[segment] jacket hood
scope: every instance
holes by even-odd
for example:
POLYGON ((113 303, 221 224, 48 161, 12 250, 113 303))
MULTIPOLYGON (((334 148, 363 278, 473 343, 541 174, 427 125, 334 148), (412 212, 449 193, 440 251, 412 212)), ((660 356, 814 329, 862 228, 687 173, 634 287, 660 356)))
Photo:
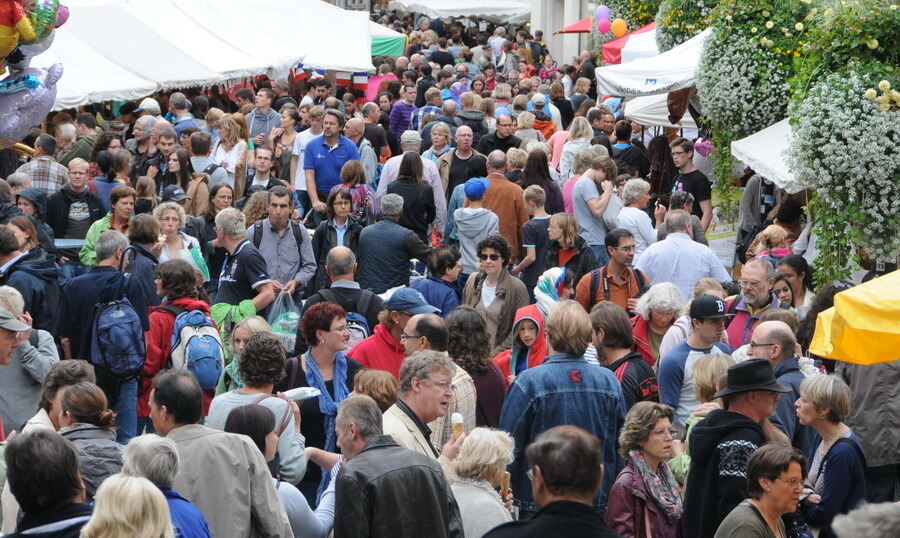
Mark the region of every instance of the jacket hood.
POLYGON ((454 216, 456 226, 460 234, 470 238, 474 238, 487 229, 494 213, 485 208, 462 208, 454 216))
POLYGON ((709 412, 708 417, 700 422, 693 428, 690 441, 692 461, 712 461, 716 448, 723 438, 732 434, 738 429, 755 429, 761 433, 760 426, 747 416, 731 411, 719 409, 709 412))
POLYGON ((457 117, 465 119, 471 121, 481 121, 485 119, 485 112, 478 110, 463 110, 457 113, 457 117))
POLYGON ((59 269, 55 262, 55 259, 40 248, 34 248, 17 261, 13 266, 16 270, 25 272, 48 283, 57 281, 59 274, 59 269))
POLYGON ((30 201, 37 207, 38 213, 39 214, 35 216, 39 219, 44 220, 47 214, 47 195, 40 189, 33 187, 29 187, 18 193, 18 196, 30 201))
POLYGON ((542 109, 536 109, 531 111, 534 115, 536 121, 552 121, 552 119, 547 112, 542 109))
POLYGON ((170 305, 175 306, 185 311, 190 311, 199 310, 210 316, 210 306, 204 301, 189 297, 183 297, 170 301, 166 301, 156 307, 152 307, 150 311, 152 312, 159 309, 161 306, 170 305))
POLYGON ((527 360, 527 369, 542 364, 548 353, 544 327, 544 318, 540 310, 537 305, 533 304, 517 309, 512 329, 513 339, 512 349, 510 354, 509 367, 510 372, 514 372, 516 363, 520 360, 527 360), (529 348, 524 347, 517 336, 517 332, 520 326, 525 321, 530 321, 535 323, 538 327, 538 335, 533 345, 529 348))

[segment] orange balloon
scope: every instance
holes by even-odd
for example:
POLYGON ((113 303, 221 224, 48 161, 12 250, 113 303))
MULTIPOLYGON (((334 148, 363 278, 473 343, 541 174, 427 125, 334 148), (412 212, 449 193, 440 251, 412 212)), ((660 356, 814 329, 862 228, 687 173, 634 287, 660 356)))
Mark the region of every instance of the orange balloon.
POLYGON ((615 36, 620 37, 624 35, 627 31, 627 24, 625 20, 621 18, 618 18, 612 21, 611 28, 615 36))

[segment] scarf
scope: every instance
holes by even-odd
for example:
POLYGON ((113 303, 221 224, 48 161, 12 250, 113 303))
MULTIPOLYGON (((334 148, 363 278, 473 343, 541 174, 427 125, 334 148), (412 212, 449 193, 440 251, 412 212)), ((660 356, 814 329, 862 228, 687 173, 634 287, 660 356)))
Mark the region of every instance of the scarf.
MULTIPOLYGON (((324 450, 330 452, 336 452, 336 440, 335 421, 339 403, 346 399, 349 393, 347 389, 347 358, 342 352, 335 352, 334 374, 333 378, 334 398, 329 392, 321 375, 317 364, 309 350, 306 355, 306 379, 309 386, 318 389, 321 393, 318 397, 319 409, 323 416, 324 422, 324 429, 326 436, 324 450)), ((318 499, 330 483, 330 473, 322 472, 322 479, 317 492, 318 499)))
POLYGON ((558 267, 554 267, 544 272, 539 279, 537 284, 534 290, 536 302, 545 319, 548 317, 552 309, 560 300, 560 291, 565 282, 565 269, 558 267))
POLYGON ((639 472, 645 485, 645 489, 656 504, 663 510, 670 522, 674 522, 681 518, 683 511, 682 500, 677 483, 668 465, 664 461, 659 467, 658 471, 652 471, 644 458, 642 451, 632 449, 629 453, 629 460, 639 472))

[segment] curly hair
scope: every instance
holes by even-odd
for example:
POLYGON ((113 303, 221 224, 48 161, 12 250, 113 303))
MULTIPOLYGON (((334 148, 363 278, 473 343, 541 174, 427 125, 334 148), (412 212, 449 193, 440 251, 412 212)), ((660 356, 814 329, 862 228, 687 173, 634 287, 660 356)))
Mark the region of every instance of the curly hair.
POLYGON ((246 221, 246 226, 248 227, 257 222, 264 219, 268 216, 269 194, 267 191, 259 191, 252 194, 247 200, 243 210, 246 221))
POLYGON ((198 298, 197 282, 194 268, 187 261, 180 259, 173 259, 159 264, 156 268, 156 273, 161 281, 161 286, 169 300, 173 300, 185 297, 198 298))
POLYGON ((470 374, 485 372, 490 368, 490 337, 487 332, 485 320, 474 308, 467 306, 458 306, 445 320, 449 335, 448 346, 448 354, 457 364, 470 374))
POLYGON ((637 403, 629 410, 619 436, 620 455, 627 460, 630 450, 640 450, 640 444, 646 441, 660 419, 667 418, 671 422, 674 418, 674 410, 670 407, 660 403, 643 401, 637 403))
POLYGON ((388 372, 381 370, 363 368, 357 371, 353 380, 354 393, 370 396, 376 403, 382 413, 392 406, 397 400, 397 395, 398 383, 395 377, 388 372))
POLYGON ((504 267, 508 265, 510 258, 510 246, 508 240, 500 234, 495 234, 486 237, 477 244, 476 252, 479 254, 485 249, 492 249, 498 253, 502 259, 504 267))
POLYGON ((245 345, 238 364, 238 373, 248 387, 257 387, 277 383, 283 378, 285 371, 286 352, 282 343, 277 337, 270 333, 261 332, 252 335, 245 345))
POLYGON ((304 313, 300 323, 300 330, 304 339, 309 345, 314 347, 319 342, 315 331, 323 331, 327 332, 331 330, 331 325, 336 318, 345 318, 346 312, 341 306, 328 302, 322 302, 310 306, 304 313))

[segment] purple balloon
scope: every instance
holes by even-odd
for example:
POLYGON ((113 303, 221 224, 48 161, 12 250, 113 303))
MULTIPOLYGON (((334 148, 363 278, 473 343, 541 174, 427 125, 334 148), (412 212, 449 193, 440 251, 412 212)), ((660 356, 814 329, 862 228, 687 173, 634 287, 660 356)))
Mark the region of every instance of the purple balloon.
POLYGON ((62 64, 57 63, 47 69, 37 68, 28 68, 9 77, 9 80, 21 75, 33 75, 40 79, 40 86, 34 89, 28 89, 10 94, 0 95, 0 148, 7 147, 17 142, 26 136, 32 127, 41 123, 52 108, 56 95, 56 83, 62 75, 63 69, 62 64))
POLYGON ((607 19, 601 19, 597 21, 597 28, 599 32, 604 34, 609 32, 611 28, 611 22, 607 19))
POLYGON ((599 20, 600 19, 609 19, 610 14, 610 10, 608 6, 604 5, 599 5, 595 10, 595 18, 599 20))

